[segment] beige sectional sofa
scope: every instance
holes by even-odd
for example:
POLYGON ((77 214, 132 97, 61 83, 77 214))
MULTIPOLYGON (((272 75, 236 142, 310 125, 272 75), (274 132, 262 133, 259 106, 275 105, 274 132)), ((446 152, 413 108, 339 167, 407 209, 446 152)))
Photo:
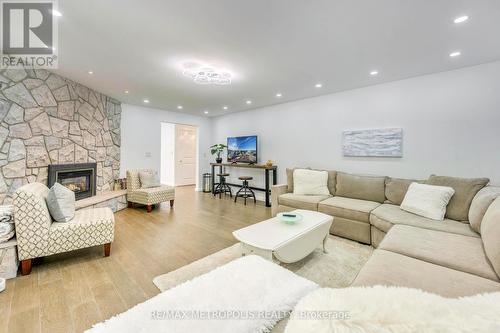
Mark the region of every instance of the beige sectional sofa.
POLYGON ((410 184, 416 180, 374 176, 362 176, 333 171, 329 171, 329 196, 299 196, 293 194, 293 169, 288 169, 287 174, 287 185, 275 185, 272 189, 273 216, 281 211, 288 211, 299 208, 319 211, 335 216, 330 233, 371 245, 377 248, 354 282, 355 286, 384 285, 393 285, 417 288, 450 297, 464 296, 483 292, 500 291, 500 187, 486 186, 488 179, 467 179, 433 176, 423 182, 436 185, 451 186, 456 190, 447 208, 445 221, 437 221, 406 212, 399 207, 410 184))

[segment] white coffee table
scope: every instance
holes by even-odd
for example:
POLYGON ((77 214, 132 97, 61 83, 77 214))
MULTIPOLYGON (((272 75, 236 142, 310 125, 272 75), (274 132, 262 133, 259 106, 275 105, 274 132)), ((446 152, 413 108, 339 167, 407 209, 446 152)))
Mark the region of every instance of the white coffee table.
POLYGON ((270 260, 276 259, 281 262, 286 263, 292 263, 301 260, 314 251, 319 244, 323 244, 323 251, 325 251, 325 243, 328 237, 330 228, 333 221, 333 217, 316 211, 300 210, 296 210, 290 213, 298 213, 302 215, 303 219, 293 224, 286 224, 277 217, 272 218, 256 224, 237 230, 233 232, 234 237, 241 242, 242 251, 242 255, 253 254, 259 255, 270 260))

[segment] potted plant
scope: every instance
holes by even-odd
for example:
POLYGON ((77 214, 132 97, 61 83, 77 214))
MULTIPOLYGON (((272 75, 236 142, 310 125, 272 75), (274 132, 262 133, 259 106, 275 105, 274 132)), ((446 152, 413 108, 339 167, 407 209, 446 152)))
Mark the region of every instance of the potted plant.
POLYGON ((212 156, 213 155, 216 155, 216 163, 222 163, 221 153, 227 148, 227 146, 223 144, 216 144, 210 147, 212 156))

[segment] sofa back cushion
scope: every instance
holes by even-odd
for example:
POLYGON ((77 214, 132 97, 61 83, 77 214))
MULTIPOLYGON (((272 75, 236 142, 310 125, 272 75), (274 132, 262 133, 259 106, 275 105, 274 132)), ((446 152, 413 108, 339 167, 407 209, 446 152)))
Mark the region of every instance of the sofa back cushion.
MULTIPOLYGON (((331 195, 335 195, 336 187, 336 178, 337 172, 333 170, 327 170, 328 174, 328 189, 331 195)), ((294 192, 294 188, 293 183, 294 182, 293 177, 294 170, 299 169, 297 168, 288 168, 286 169, 287 181, 287 191, 288 193, 292 193, 294 192)), ((305 169, 311 169, 309 168, 302 168, 305 169)))
POLYGON ((471 203, 477 192, 487 185, 490 179, 485 178, 472 178, 474 179, 452 177, 431 175, 426 183, 430 185, 445 186, 453 188, 455 190, 455 194, 451 199, 447 207, 446 216, 447 218, 459 221, 467 221, 469 210, 471 203))
POLYGON ((385 200, 385 176, 367 176, 355 175, 341 172, 337 172, 337 179, 335 195, 349 198, 372 201, 383 203, 385 200))
POLYGON ((385 195, 387 200, 385 202, 390 204, 401 205, 409 187, 411 183, 415 182, 419 183, 421 181, 415 180, 398 178, 394 178, 388 177, 385 182, 385 195))
POLYGON ((472 229, 480 234, 481 223, 486 212, 489 207, 494 200, 498 197, 500 197, 500 187, 486 186, 478 192, 472 201, 469 211, 469 222, 472 229))
POLYGON ((498 276, 500 277, 500 197, 494 200, 487 210, 484 216, 483 220, 481 224, 481 236, 483 243, 486 255, 493 267, 498 276))

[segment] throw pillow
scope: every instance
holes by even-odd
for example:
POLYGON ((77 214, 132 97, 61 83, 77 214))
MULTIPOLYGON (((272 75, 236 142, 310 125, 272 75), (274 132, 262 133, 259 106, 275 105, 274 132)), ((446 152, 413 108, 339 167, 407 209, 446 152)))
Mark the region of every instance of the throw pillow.
POLYGON ((160 182, 158 178, 157 172, 152 170, 141 170, 143 171, 139 171, 139 178, 141 183, 141 187, 144 188, 160 187, 160 182))
POLYGON ((446 217, 458 221, 467 221, 470 206, 473 199, 477 192, 487 185, 490 179, 485 178, 472 178, 472 179, 452 177, 431 175, 426 183, 430 185, 434 185, 451 187, 455 190, 455 194, 451 200, 447 208, 446 217))
POLYGON ((406 211, 428 218, 436 220, 443 220, 446 213, 446 208, 455 192, 453 188, 449 187, 428 185, 424 184, 412 183, 409 187, 400 208, 406 211))
POLYGON ((66 187, 56 182, 49 191, 46 200, 47 205, 49 212, 53 219, 57 222, 68 222, 72 220, 75 214, 75 193, 66 187))
POLYGON ((295 169, 293 173, 293 193, 300 195, 330 195, 328 187, 328 171, 322 171, 302 169, 295 169))

